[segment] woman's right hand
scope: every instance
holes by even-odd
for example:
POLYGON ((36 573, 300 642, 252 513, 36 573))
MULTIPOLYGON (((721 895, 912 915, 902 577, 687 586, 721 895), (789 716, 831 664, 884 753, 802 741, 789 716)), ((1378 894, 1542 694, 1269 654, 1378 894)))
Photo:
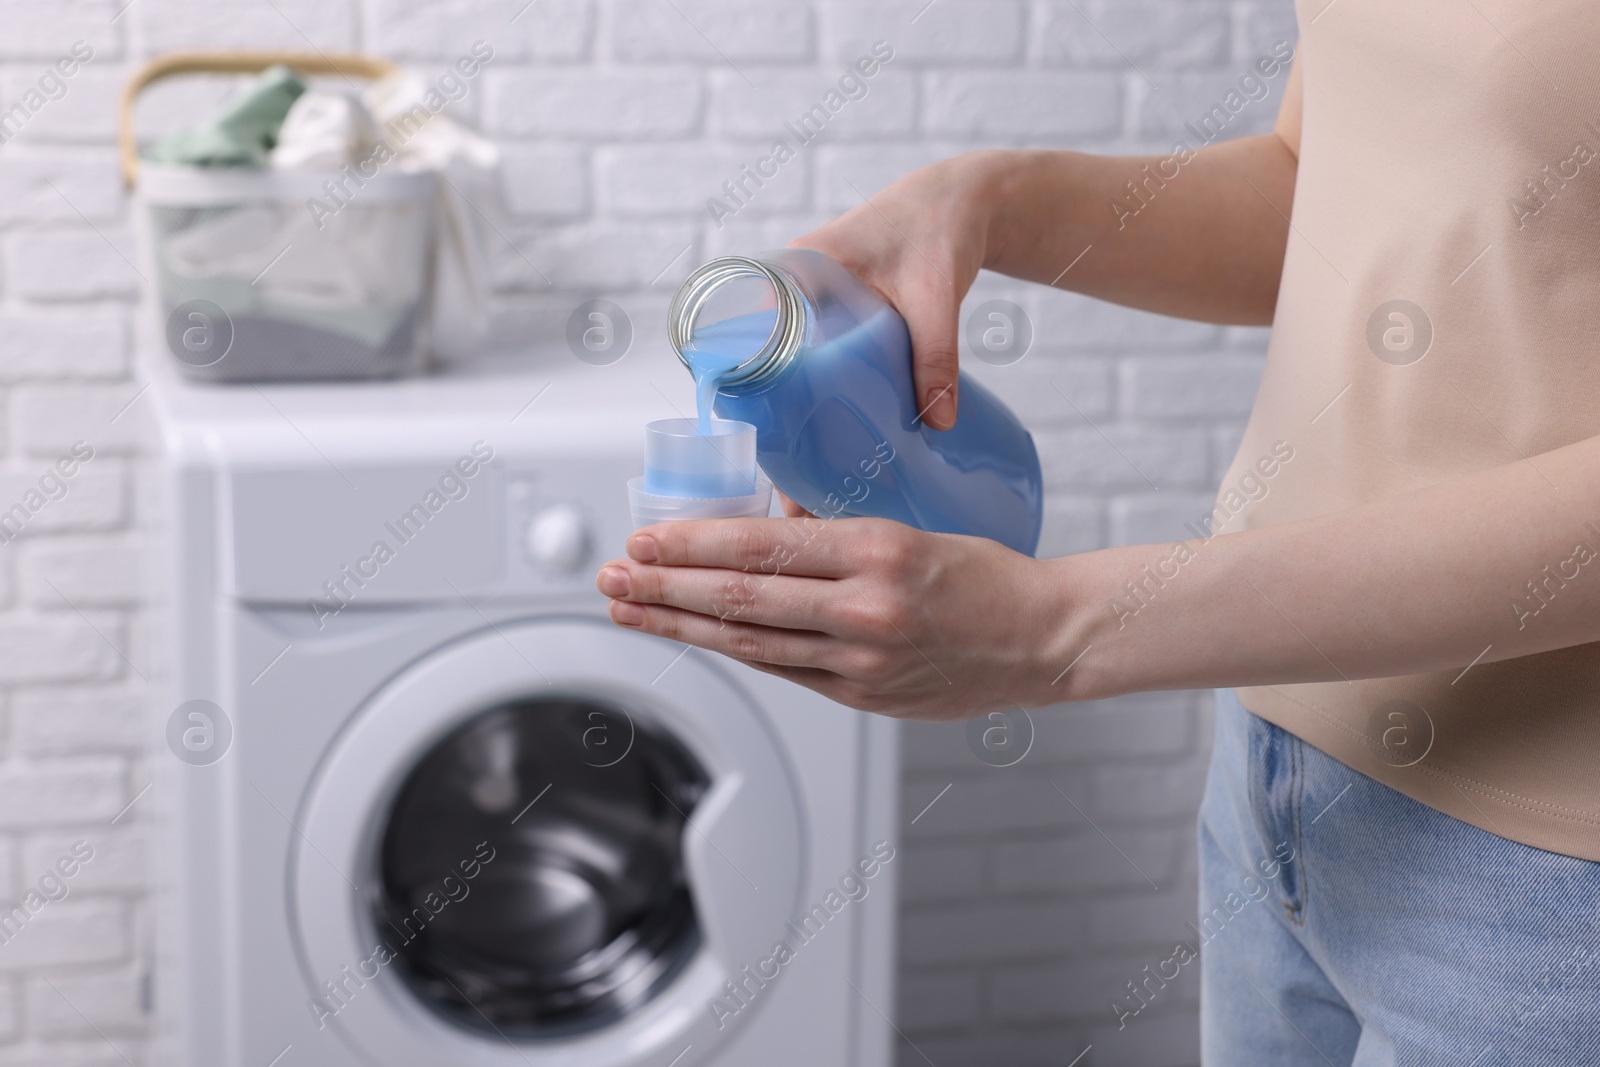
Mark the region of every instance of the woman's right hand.
POLYGON ((908 323, 913 352, 913 376, 922 420, 937 430, 949 429, 956 421, 959 323, 959 306, 986 259, 994 173, 1000 153, 974 151, 914 170, 854 209, 790 244, 819 251, 838 261, 892 304, 908 323))

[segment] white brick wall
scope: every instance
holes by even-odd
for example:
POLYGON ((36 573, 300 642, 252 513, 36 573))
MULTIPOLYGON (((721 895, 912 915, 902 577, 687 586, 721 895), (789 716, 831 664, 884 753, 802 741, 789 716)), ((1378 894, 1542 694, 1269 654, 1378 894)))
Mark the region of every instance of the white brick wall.
MULTIPOLYGON (((506 204, 495 252, 498 337, 556 335, 577 301, 601 293, 628 309, 640 334, 659 335, 673 284, 708 255, 778 246, 920 164, 969 147, 1044 145, 1111 151, 1160 150, 1295 26, 1286 0, 539 0, 141 0, 0 0, 0 109, 11 106, 76 39, 88 40, 96 54, 0 153, 0 510, 17 501, 76 439, 89 440, 97 454, 0 554, 0 905, 14 901, 77 839, 97 849, 66 900, 48 905, 0 954, 0 1067, 144 1064, 144 828, 135 798, 144 785, 133 465, 141 409, 128 359, 140 261, 114 167, 112 109, 119 84, 142 57, 178 47, 373 49, 432 72, 483 39, 496 55, 460 107, 504 143, 506 204), (720 230, 704 205, 879 38, 896 56, 811 144, 720 230)), ((1175 692, 1034 713, 1035 746, 1018 766, 993 769, 973 757, 962 726, 911 726, 903 798, 909 827, 901 928, 900 1063, 1065 1065, 1092 1043, 1080 1066, 1195 1064, 1195 978, 1190 972, 1120 1032, 1109 1001, 1183 932, 1193 906, 1193 811, 1203 779, 1209 700, 1175 692)), ((970 363, 1035 429, 1049 479, 1047 554, 1169 538, 1207 508, 1253 397, 1263 332, 1176 322, 986 277, 972 299, 1013 298, 1033 317, 1035 350, 1011 368, 970 363)), ((146 129, 165 130, 227 89, 207 81, 153 91, 139 115, 146 129)), ((1278 93, 1243 113, 1237 132, 1267 127, 1278 93)))

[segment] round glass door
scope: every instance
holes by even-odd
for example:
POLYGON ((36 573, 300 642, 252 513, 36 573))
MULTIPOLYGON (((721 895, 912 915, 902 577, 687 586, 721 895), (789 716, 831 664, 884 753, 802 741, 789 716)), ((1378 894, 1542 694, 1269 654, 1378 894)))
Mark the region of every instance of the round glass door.
MULTIPOLYGON (((764 707, 715 659, 592 618, 512 620, 420 655, 360 704, 333 738, 304 793, 291 846, 289 916, 308 997, 329 997, 331 1016, 306 1013, 308 1031, 332 1030, 361 1063, 475 1067, 623 1067, 672 1062, 708 1015, 704 1006, 747 961, 761 958, 800 903, 808 846, 797 779, 764 707)), ((700 1041, 678 1067, 704 1062, 718 1053, 700 1041)))
POLYGON ((682 969, 702 941, 681 855, 687 821, 709 785, 708 775, 684 746, 665 731, 611 703, 589 698, 538 698, 500 703, 470 717, 424 752, 404 779, 380 829, 370 913, 374 928, 396 948, 395 967, 416 996, 456 1025, 529 1037, 566 1035, 603 1027, 649 1000, 682 969))

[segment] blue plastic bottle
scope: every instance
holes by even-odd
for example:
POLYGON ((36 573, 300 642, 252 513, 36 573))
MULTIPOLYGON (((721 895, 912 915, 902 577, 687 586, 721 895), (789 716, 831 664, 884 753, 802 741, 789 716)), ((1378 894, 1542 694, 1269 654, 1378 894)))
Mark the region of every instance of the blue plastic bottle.
POLYGON ((711 415, 756 426, 758 461, 772 483, 804 508, 822 517, 877 515, 923 529, 988 537, 1030 556, 1036 550, 1042 518, 1042 478, 1032 436, 996 396, 963 373, 959 382, 960 415, 955 428, 940 432, 922 424, 913 387, 909 332, 898 313, 836 261, 814 250, 786 249, 755 258, 721 257, 696 270, 679 289, 668 316, 672 344, 697 381, 702 421, 711 415))

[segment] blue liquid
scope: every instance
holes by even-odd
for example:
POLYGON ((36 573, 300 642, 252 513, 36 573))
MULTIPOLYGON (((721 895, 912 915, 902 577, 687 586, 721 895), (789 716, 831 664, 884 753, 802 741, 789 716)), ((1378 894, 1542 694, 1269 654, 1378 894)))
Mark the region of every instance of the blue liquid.
POLYGON ((696 328, 683 354, 689 360, 696 387, 697 426, 699 434, 706 436, 711 434, 712 401, 725 374, 758 352, 770 337, 776 318, 776 311, 764 311, 745 315, 696 328))
POLYGON ((721 375, 759 350, 771 333, 772 311, 741 316, 696 332, 684 353, 695 376, 701 420, 709 419, 708 401, 718 417, 752 423, 757 429, 757 460, 777 488, 818 517, 873 516, 893 519, 926 530, 988 537, 1030 556, 1036 550, 1042 518, 1042 477, 1032 437, 999 398, 963 373, 959 379, 960 418, 952 430, 938 432, 920 422, 913 386, 909 335, 903 319, 891 308, 885 307, 822 344, 806 347, 775 379, 750 387, 718 388, 721 375))

